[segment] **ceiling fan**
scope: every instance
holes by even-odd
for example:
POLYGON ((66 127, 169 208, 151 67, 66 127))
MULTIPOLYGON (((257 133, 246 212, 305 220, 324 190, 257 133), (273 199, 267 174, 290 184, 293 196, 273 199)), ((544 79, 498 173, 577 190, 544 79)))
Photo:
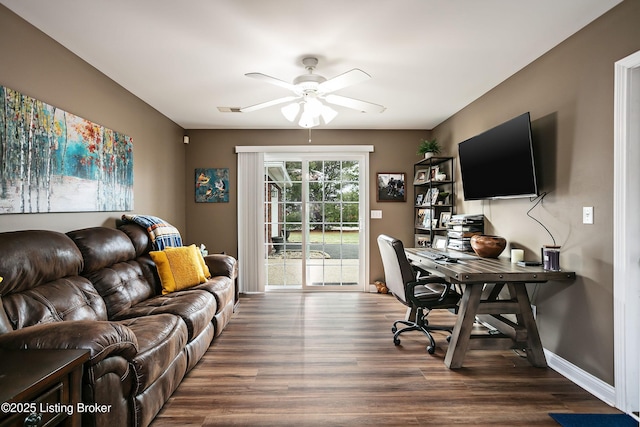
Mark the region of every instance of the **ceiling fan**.
POLYGON ((290 90, 294 94, 247 107, 240 108, 240 112, 249 112, 289 102, 289 104, 281 108, 283 115, 292 122, 299 118, 298 124, 302 127, 307 128, 319 126, 321 117, 326 125, 339 114, 332 108, 322 102, 349 108, 363 112, 383 112, 386 108, 380 105, 334 94, 332 93, 344 88, 371 79, 370 75, 359 69, 353 69, 328 80, 324 77, 313 72, 318 63, 318 59, 314 57, 306 57, 301 61, 308 73, 298 76, 291 83, 260 73, 252 73, 244 74, 248 77, 260 80, 290 90))

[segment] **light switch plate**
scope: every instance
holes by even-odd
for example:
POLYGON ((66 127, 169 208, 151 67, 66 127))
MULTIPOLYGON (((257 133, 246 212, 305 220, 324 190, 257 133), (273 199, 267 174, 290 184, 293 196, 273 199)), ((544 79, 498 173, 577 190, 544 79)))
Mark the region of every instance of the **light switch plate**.
POLYGON ((594 222, 594 216, 593 207, 583 207, 583 224, 593 224, 594 222))
POLYGON ((382 219, 382 210, 371 210, 370 213, 370 218, 373 219, 382 219))

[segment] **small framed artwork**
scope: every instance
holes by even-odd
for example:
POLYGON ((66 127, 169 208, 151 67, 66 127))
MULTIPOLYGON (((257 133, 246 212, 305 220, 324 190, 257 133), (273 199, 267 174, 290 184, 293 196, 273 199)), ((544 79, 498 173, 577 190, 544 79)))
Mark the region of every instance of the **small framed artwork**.
POLYGON ((415 226, 421 228, 429 228, 431 223, 432 223, 432 213, 431 209, 418 209, 416 215, 416 217, 415 226))
POLYGON ((432 244, 432 248, 437 249, 443 250, 446 249, 447 243, 447 238, 444 236, 438 235, 434 235, 433 238, 432 244))
POLYGON ((433 188, 431 189, 430 198, 431 198, 430 203, 432 205, 436 205, 439 193, 439 189, 437 188, 433 188))
POLYGON ((439 220, 440 220, 440 227, 447 227, 447 225, 451 218, 451 212, 447 212, 441 212, 439 220))
POLYGON ((417 194, 416 199, 416 206, 418 206, 422 205, 424 197, 424 194, 420 193, 421 194, 417 194))
POLYGON ((415 246, 418 247, 425 248, 430 246, 430 238, 428 234, 416 234, 415 237, 415 246))
POLYGON ((377 173, 377 187, 376 200, 379 202, 406 202, 405 181, 405 174, 398 172, 396 173, 377 173))
POLYGON ((195 201, 198 203, 229 203, 229 168, 195 168, 195 201))
POLYGON ((414 177, 414 185, 418 185, 423 184, 429 181, 429 177, 430 177, 428 169, 420 169, 422 170, 417 170, 414 177))

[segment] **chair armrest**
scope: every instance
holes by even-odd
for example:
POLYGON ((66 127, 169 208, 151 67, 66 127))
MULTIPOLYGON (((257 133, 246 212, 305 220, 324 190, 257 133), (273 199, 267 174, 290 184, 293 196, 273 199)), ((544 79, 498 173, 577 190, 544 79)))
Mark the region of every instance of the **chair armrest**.
POLYGON ((210 254, 203 257, 212 276, 225 276, 234 279, 237 277, 238 270, 237 261, 234 257, 228 255, 222 254, 210 254))
POLYGON ((415 298, 415 287, 422 285, 435 284, 439 284, 446 285, 437 300, 438 304, 439 303, 446 301, 449 295, 452 290, 454 285, 452 284, 444 278, 439 276, 432 275, 427 277, 411 282, 406 285, 407 300, 411 300, 416 303, 413 299, 415 298))
POLYGON ((36 325, 20 329, 0 335, 0 348, 13 349, 82 349, 90 351, 89 365, 94 365, 112 355, 118 355, 130 361, 137 354, 138 348, 137 340, 133 332, 127 327, 116 322, 102 321, 66 321, 36 325))

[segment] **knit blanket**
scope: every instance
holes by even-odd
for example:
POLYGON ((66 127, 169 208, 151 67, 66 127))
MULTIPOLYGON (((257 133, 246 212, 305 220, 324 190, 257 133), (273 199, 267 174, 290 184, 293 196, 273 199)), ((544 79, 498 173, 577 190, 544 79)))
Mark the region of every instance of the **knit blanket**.
POLYGON ((131 215, 123 214, 121 220, 135 223, 146 229, 151 239, 154 250, 162 250, 166 247, 179 247, 183 245, 180 233, 177 229, 167 222, 157 217, 148 215, 131 215))

